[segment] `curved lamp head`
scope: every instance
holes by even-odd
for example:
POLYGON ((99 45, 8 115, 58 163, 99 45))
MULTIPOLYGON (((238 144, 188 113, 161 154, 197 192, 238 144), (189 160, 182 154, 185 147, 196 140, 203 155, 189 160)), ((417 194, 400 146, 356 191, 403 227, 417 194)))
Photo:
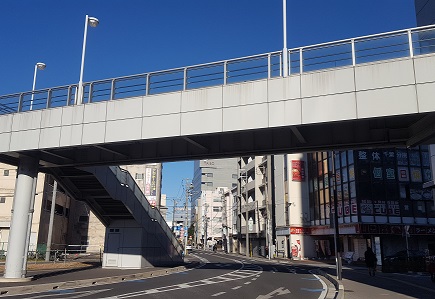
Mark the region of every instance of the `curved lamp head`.
POLYGON ((46 64, 41 62, 37 62, 39 63, 36 63, 36 67, 40 70, 44 70, 46 68, 46 64))
POLYGON ((99 23, 99 20, 97 18, 93 17, 88 17, 88 25, 92 27, 97 27, 99 23))

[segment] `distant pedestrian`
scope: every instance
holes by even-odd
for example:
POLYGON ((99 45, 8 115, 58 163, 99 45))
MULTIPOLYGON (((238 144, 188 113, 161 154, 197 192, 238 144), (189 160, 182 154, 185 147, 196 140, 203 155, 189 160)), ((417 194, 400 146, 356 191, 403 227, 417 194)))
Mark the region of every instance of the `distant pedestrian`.
POLYGON ((369 273, 370 276, 375 276, 377 259, 375 254, 372 250, 371 247, 368 247, 364 254, 366 266, 367 266, 369 273))

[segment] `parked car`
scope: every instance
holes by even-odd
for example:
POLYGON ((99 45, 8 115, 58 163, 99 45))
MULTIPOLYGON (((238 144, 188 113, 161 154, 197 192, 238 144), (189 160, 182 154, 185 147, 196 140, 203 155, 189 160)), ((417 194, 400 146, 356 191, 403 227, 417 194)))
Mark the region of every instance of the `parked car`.
POLYGON ((401 250, 392 255, 385 256, 383 260, 383 272, 406 272, 411 271, 418 272, 422 272, 426 271, 426 256, 425 252, 416 250, 407 250, 401 250))
POLYGON ((187 246, 186 244, 186 248, 187 252, 191 252, 193 248, 191 244, 188 244, 187 246))

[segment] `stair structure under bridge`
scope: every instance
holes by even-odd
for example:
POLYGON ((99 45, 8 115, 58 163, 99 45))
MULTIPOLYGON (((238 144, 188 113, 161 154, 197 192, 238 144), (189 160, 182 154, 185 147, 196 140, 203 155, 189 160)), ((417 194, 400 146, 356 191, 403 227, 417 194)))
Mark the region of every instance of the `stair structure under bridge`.
POLYGON ((117 166, 97 166, 81 168, 68 167, 54 168, 49 171, 66 191, 74 198, 86 202, 91 208, 94 213, 106 227, 106 232, 103 259, 103 267, 130 268, 141 268, 146 267, 178 264, 183 262, 182 253, 182 248, 158 210, 152 207, 139 187, 129 173, 117 166))

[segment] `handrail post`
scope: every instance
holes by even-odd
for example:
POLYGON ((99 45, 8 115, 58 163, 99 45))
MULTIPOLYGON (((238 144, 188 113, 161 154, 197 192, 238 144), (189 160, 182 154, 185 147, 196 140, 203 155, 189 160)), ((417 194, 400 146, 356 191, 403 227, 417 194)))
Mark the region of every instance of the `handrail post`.
POLYGON ((268 79, 272 78, 271 77, 271 55, 272 54, 268 53, 268 79))
POLYGON ((283 77, 287 77, 289 73, 288 71, 289 67, 288 62, 288 51, 286 47, 284 50, 283 48, 283 77))
POLYGON ((353 39, 351 39, 352 59, 352 66, 355 66, 356 64, 356 59, 355 44, 355 40, 353 39))
POLYGON ((149 72, 146 76, 146 83, 145 90, 146 88, 145 92, 146 97, 147 96, 149 95, 150 87, 150 75, 149 72))
MULTIPOLYGON (((88 94, 88 103, 91 103, 92 101, 93 88, 94 84, 92 81, 89 85, 88 94)), ((83 95, 85 94, 84 91, 84 86, 83 89, 83 95)))
POLYGON ((412 35, 411 29, 408 29, 407 32, 409 45, 410 57, 413 58, 414 56, 413 46, 412 35))
POLYGON ((47 92, 47 98, 46 107, 47 109, 50 108, 51 104, 52 90, 53 89, 49 89, 47 92))
POLYGON ((280 56, 279 54, 279 61, 280 59, 279 64, 279 76, 282 77, 282 52, 280 56))
POLYGON ((303 48, 300 48, 299 51, 299 58, 300 70, 300 74, 304 73, 303 72, 303 48))
POLYGON ((18 111, 16 112, 20 112, 22 111, 23 103, 23 97, 24 97, 23 93, 20 93, 18 105, 17 109, 18 111))
POLYGON ((184 92, 187 88, 187 67, 185 67, 183 73, 183 90, 184 92))
POLYGON ((227 63, 229 62, 225 61, 224 62, 224 79, 223 77, 224 81, 223 84, 226 85, 227 83, 227 63))
POLYGON ((67 99, 67 106, 70 106, 72 91, 72 86, 68 86, 67 99))
POLYGON ((116 79, 112 79, 111 84, 111 91, 110 100, 114 100, 115 96, 115 85, 116 79))

